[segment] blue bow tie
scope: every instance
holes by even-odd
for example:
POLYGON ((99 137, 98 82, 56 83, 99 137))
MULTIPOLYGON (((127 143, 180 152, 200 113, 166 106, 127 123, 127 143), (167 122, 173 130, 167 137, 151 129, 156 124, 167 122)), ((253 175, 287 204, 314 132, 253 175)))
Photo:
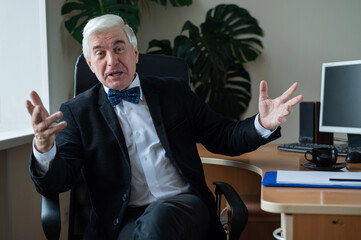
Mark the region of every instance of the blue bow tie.
POLYGON ((108 94, 108 98, 113 107, 119 104, 123 99, 129 102, 131 102, 137 104, 139 103, 140 97, 140 89, 139 87, 135 87, 124 91, 112 90, 114 89, 109 89, 108 94))

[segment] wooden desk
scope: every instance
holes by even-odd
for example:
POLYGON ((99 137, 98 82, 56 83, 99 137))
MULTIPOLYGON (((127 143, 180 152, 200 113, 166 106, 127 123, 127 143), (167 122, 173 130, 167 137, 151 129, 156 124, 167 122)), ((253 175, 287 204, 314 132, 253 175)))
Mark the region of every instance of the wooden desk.
MULTIPOLYGON (((261 186, 261 207, 264 211, 281 214, 281 224, 284 236, 288 240, 309 240, 316 239, 318 240, 361 239, 361 190, 357 189, 306 188, 276 187, 269 187, 261 186)), ((236 157, 232 157, 214 154, 209 152, 201 145, 198 146, 199 153, 202 158, 202 163, 230 166, 242 168, 259 174, 262 178, 267 171, 287 170, 308 171, 313 171, 300 165, 307 162, 303 153, 297 153, 281 151, 277 150, 277 144, 268 144, 261 147, 256 151, 236 157)), ((338 171, 354 171, 351 169, 344 168, 338 171)), ((344 157, 339 157, 338 162, 344 161, 344 157)))

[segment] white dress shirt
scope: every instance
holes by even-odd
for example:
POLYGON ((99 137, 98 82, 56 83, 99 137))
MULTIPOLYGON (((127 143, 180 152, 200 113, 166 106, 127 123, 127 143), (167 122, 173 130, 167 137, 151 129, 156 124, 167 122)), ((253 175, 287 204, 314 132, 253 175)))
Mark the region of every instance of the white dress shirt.
MULTIPOLYGON (((189 191, 189 184, 184 181, 168 158, 156 132, 155 127, 144 96, 140 90, 141 96, 138 104, 131 103, 127 101, 122 101, 114 108, 124 135, 130 159, 132 177, 131 184, 132 182, 129 206, 143 206, 152 202, 157 199, 165 198, 189 191)), ((141 87, 138 75, 129 87, 141 87)), ((104 87, 107 93, 109 88, 104 87)))
MULTIPOLYGON (((130 206, 144 206, 158 199, 176 195, 180 193, 189 192, 190 185, 184 181, 168 158, 156 132, 145 98, 142 92, 138 75, 128 88, 139 86, 141 91, 140 102, 136 104, 125 101, 121 101, 114 109, 117 116, 125 138, 130 160, 132 176, 131 183, 130 206)), ((37 170, 39 174, 44 175, 48 170, 50 161, 55 158, 56 150, 55 144, 50 152, 46 153, 39 153, 33 144, 33 149, 34 155, 37 161, 37 170)), ((273 131, 265 129, 258 123, 258 115, 255 120, 255 126, 258 132, 262 137, 267 138, 273 131)), ((105 91, 108 93, 108 88, 104 86, 105 91)))

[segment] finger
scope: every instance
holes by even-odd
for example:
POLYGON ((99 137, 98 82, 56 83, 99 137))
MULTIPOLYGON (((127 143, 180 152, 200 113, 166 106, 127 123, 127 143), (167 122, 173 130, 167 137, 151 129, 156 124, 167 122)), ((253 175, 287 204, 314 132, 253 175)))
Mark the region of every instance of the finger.
POLYGON ((32 115, 33 114, 34 106, 29 100, 26 100, 25 105, 29 114, 32 115))
POLYGON ((281 96, 282 100, 285 101, 294 94, 295 90, 296 91, 298 87, 298 82, 295 82, 292 86, 285 91, 281 96))
POLYGON ((36 132, 40 132, 45 131, 50 128, 51 128, 56 125, 57 122, 61 119, 63 115, 62 112, 59 111, 47 117, 37 124, 36 128, 36 132))
POLYGON ((67 122, 63 121, 59 123, 51 126, 51 127, 42 132, 35 133, 34 136, 35 142, 35 146, 37 150, 43 153, 46 152, 48 152, 54 144, 55 138, 55 134, 60 131, 64 129, 67 125, 67 122))
POLYGON ((260 101, 268 99, 268 89, 267 82, 264 80, 263 79, 260 83, 260 87, 259 98, 260 101))
POLYGON ((36 91, 31 91, 30 96, 32 101, 35 106, 39 105, 43 107, 44 108, 45 108, 40 97, 37 93, 36 91))
POLYGON ((33 110, 32 116, 32 120, 33 124, 38 124, 42 122, 44 120, 49 116, 48 112, 43 107, 39 106, 35 106, 33 110))
POLYGON ((33 125, 36 124, 40 123, 42 121, 41 114, 41 109, 42 108, 38 107, 35 106, 33 110, 32 117, 32 121, 33 125))
POLYGON ((278 120, 279 124, 277 125, 279 126, 285 123, 286 121, 286 117, 279 117, 278 120))
POLYGON ((57 112, 51 115, 45 119, 44 124, 49 127, 53 126, 58 123, 58 122, 63 116, 62 112, 60 111, 57 112))
POLYGON ((294 106, 299 103, 303 100, 303 95, 299 95, 293 98, 288 101, 287 102, 286 104, 293 107, 294 106))
POLYGON ((67 122, 65 121, 61 121, 63 122, 60 122, 54 126, 52 128, 52 133, 54 134, 62 130, 67 126, 67 122))
POLYGON ((50 137, 58 132, 62 130, 67 126, 67 122, 65 121, 61 121, 63 122, 60 122, 56 124, 51 125, 50 127, 45 130, 42 134, 43 136, 48 138, 49 137, 50 137))
POLYGON ((281 116, 285 117, 289 115, 293 112, 293 107, 289 105, 286 105, 285 110, 284 108, 283 115, 281 116))

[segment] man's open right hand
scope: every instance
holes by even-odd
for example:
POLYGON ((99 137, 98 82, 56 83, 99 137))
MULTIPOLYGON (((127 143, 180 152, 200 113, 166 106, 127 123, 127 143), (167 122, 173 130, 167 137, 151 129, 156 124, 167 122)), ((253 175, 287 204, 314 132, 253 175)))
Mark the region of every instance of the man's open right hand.
POLYGON ((64 129, 68 124, 64 121, 57 123, 62 117, 62 112, 59 111, 51 115, 50 116, 48 112, 43 105, 41 99, 38 94, 34 90, 30 94, 31 101, 27 100, 26 103, 26 107, 28 111, 31 116, 32 121, 32 125, 34 132, 35 147, 39 152, 44 153, 50 151, 53 146, 55 142, 55 133, 56 133, 64 129))

